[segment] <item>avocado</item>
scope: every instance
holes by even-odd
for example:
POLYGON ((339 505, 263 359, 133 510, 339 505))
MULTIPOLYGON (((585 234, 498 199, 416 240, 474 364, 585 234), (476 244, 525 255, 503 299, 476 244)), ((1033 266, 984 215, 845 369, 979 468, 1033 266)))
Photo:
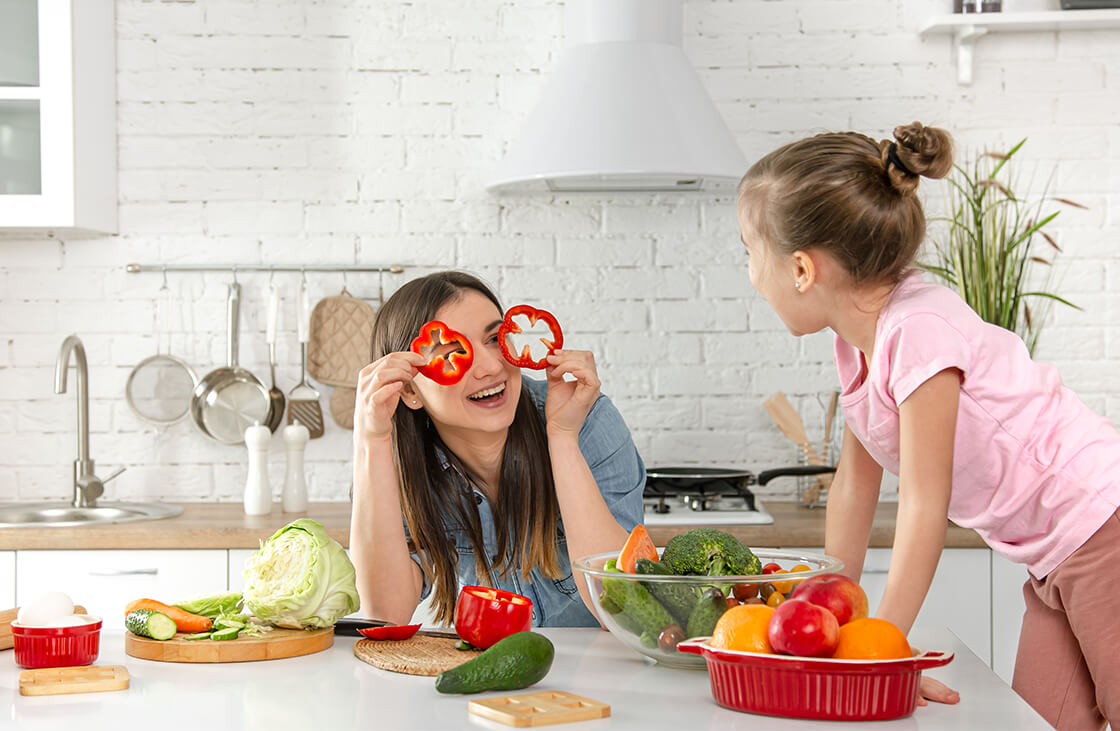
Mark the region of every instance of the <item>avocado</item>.
POLYGON ((542 635, 528 630, 507 636, 471 660, 441 674, 436 678, 435 687, 438 692, 449 694, 465 694, 496 690, 511 690, 524 688, 544 679, 551 667, 555 653, 552 642, 542 635))

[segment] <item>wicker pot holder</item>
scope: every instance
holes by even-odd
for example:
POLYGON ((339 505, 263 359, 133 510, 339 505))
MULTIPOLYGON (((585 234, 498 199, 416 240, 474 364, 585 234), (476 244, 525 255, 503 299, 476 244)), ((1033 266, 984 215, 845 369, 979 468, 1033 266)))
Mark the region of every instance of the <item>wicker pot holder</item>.
POLYGON ((353 428, 353 413, 358 373, 369 362, 374 311, 370 305, 343 289, 341 295, 325 298, 317 303, 311 314, 308 348, 308 373, 318 382, 336 387, 330 399, 332 417, 341 428, 353 428))

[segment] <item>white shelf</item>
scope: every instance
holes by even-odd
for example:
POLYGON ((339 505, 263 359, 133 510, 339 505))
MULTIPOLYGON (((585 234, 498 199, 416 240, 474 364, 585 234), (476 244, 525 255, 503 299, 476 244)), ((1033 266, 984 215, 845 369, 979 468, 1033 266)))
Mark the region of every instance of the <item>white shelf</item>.
POLYGON ((972 81, 973 47, 977 39, 989 33, 1006 32, 1025 32, 1104 30, 1120 28, 1120 9, 1098 9, 1094 10, 1043 11, 1031 12, 950 14, 930 18, 919 31, 919 36, 949 35, 953 37, 957 60, 958 84, 969 85, 972 81))
POLYGON ((0 102, 7 101, 24 100, 38 100, 42 97, 41 87, 23 86, 4 86, 0 85, 0 102))

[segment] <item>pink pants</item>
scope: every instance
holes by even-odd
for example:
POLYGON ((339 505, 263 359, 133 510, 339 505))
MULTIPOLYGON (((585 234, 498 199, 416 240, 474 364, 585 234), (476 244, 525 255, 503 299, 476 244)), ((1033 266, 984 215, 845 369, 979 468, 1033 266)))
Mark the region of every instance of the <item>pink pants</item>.
POLYGON ((1013 689, 1056 728, 1062 731, 1083 731, 1102 729, 1108 721, 1115 731, 1120 731, 1120 529, 1120 511, 1116 511, 1091 538, 1041 581, 1031 576, 1023 588, 1026 607, 1018 648, 1013 680, 1013 689))

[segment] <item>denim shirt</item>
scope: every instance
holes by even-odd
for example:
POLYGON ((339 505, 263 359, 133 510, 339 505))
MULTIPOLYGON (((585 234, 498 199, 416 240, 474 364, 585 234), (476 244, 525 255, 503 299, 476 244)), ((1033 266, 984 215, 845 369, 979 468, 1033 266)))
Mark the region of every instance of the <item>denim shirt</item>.
MULTIPOLYGON (((600 395, 582 425, 578 439, 579 446, 609 510, 620 525, 629 532, 643 519, 642 495, 645 483, 645 468, 622 416, 606 396, 600 395)), ((493 576, 495 587, 527 596, 533 601, 533 626, 598 626, 598 622, 584 604, 577 590, 577 577, 573 576, 561 519, 558 527, 557 558, 564 577, 557 579, 547 578, 536 568, 531 569, 528 581, 521 574, 520 566, 514 567, 506 577, 493 576)), ((449 541, 455 544, 458 555, 458 586, 480 584, 475 567, 474 547, 463 528, 449 520, 445 525, 449 541)), ((495 527, 490 503, 479 489, 471 485, 480 520, 489 565, 493 565, 496 543, 495 527)), ((548 382, 523 378, 529 394, 543 419, 548 382)), ((443 469, 451 472, 451 479, 462 488, 466 480, 451 468, 444 454, 437 450, 443 469)), ((431 590, 430 579, 425 575, 422 598, 426 598, 431 590)), ((414 553, 413 559, 421 564, 414 553)))

